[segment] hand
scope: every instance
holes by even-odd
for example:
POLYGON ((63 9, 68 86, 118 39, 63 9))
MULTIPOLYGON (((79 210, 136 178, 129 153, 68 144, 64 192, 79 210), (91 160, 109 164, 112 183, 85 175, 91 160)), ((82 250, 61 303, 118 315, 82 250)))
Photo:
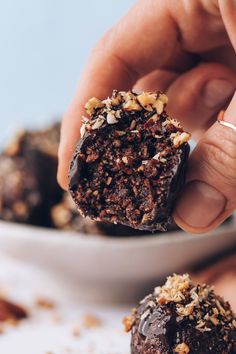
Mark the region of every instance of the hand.
POLYGON ((230 256, 229 251, 224 257, 220 257, 217 261, 200 270, 191 274, 192 279, 197 283, 205 283, 213 286, 216 293, 221 295, 225 300, 229 301, 233 311, 236 311, 236 300, 235 296, 236 280, 236 254, 234 249, 230 256))
POLYGON ((87 99, 93 96, 104 98, 110 94, 113 88, 125 90, 134 86, 146 90, 161 90, 167 92, 170 103, 168 111, 183 124, 184 128, 192 132, 198 143, 190 158, 186 185, 176 206, 174 217, 178 225, 188 232, 207 232, 223 222, 236 208, 236 133, 231 129, 215 123, 219 109, 226 108, 225 120, 236 125, 236 95, 232 99, 236 86, 236 28, 236 0, 230 0, 140 0, 129 12, 126 16, 101 39, 94 49, 82 75, 76 95, 62 122, 61 139, 59 151, 59 162, 58 179, 62 187, 66 189, 68 184, 67 177, 69 164, 77 141, 79 137, 80 119, 84 112, 83 107, 87 99))

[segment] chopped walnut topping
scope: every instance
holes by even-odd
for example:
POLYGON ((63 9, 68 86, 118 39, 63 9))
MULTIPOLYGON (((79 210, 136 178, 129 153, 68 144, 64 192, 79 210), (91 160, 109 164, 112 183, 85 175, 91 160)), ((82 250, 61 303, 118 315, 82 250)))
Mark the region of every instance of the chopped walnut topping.
POLYGON ((174 352, 180 354, 187 354, 191 351, 190 350, 189 346, 185 343, 180 343, 182 344, 179 344, 175 347, 174 352))
POLYGON ((104 124, 105 120, 106 119, 102 116, 99 116, 95 121, 93 125, 92 126, 92 130, 94 130, 98 129, 104 124))
MULTIPOLYGON (((81 137, 83 137, 86 131, 98 129, 107 125, 118 123, 119 119, 125 119, 129 112, 143 111, 142 112, 150 115, 147 120, 147 125, 150 126, 160 119, 168 100, 167 96, 160 92, 140 92, 138 93, 134 90, 126 92, 122 91, 119 92, 114 90, 111 97, 102 101, 94 97, 93 97, 86 103, 85 107, 87 112, 93 119, 91 120, 85 119, 80 131, 81 133, 81 137), (95 114, 97 109, 98 111, 97 117, 95 114)), ((182 129, 178 121, 167 116, 162 125, 167 126, 171 124, 180 130, 172 136, 173 144, 176 148, 190 139, 190 134, 182 132, 182 129)), ((133 120, 130 126, 130 130, 134 133, 136 132, 135 127, 137 123, 133 120)))
POLYGON ((122 102, 122 98, 120 94, 116 94, 118 95, 112 97, 111 99, 111 103, 113 106, 117 106, 122 102))
POLYGON ((152 111, 155 104, 156 103, 157 95, 152 93, 146 92, 144 92, 136 97, 138 101, 141 105, 144 108, 148 111, 152 111))
POLYGON ((142 108, 141 107, 135 100, 131 100, 127 101, 125 104, 124 102, 123 109, 126 111, 141 111, 142 108))
POLYGON ((85 109, 86 111, 90 116, 96 112, 94 111, 98 108, 101 108, 105 106, 105 104, 100 100, 97 98, 93 97, 89 99, 85 105, 85 109))
POLYGON ((117 118, 116 120, 115 112, 113 111, 109 112, 107 114, 107 123, 110 124, 114 124, 118 122, 117 118))
POLYGON ((164 109, 164 103, 160 100, 158 99, 153 106, 156 110, 159 115, 162 114, 162 113, 164 109))
POLYGON ((175 132, 177 133, 172 133, 171 136, 170 136, 173 142, 173 146, 176 148, 177 148, 181 145, 188 141, 191 138, 191 134, 190 133, 182 132, 183 133, 179 132, 175 132))
POLYGON ((121 118, 121 113, 122 111, 121 110, 117 110, 116 112, 115 110, 115 117, 119 119, 121 118))
POLYGON ((166 282, 164 286, 163 287, 159 287, 154 290, 154 294, 157 295, 157 301, 163 303, 171 302, 171 301, 175 302, 179 302, 183 300, 185 297, 185 293, 187 292, 191 285, 191 281, 189 275, 187 274, 181 275, 183 276, 174 274, 173 276, 168 277, 166 282))
POLYGON ((169 123, 173 125, 177 128, 181 128, 181 125, 180 124, 176 119, 170 118, 169 123))
POLYGON ((160 93, 158 97, 158 99, 164 103, 165 104, 169 103, 168 102, 168 98, 167 95, 160 93))

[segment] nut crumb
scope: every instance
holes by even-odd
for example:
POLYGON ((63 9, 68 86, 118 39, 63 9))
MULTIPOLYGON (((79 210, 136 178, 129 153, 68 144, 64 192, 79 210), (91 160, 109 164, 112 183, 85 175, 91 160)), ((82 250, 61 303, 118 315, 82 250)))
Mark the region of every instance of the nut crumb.
POLYGON ((124 317, 122 322, 124 326, 125 331, 128 332, 131 330, 135 322, 135 315, 137 310, 135 309, 137 308, 133 308, 131 311, 131 315, 129 315, 124 317))
POLYGON ((171 138, 173 142, 173 146, 176 148, 177 148, 181 145, 188 141, 191 137, 191 134, 186 132, 181 132, 183 133, 176 132, 178 133, 173 133, 170 135, 170 139, 171 138))
POLYGON ((72 336, 75 337, 80 337, 81 335, 80 327, 77 323, 72 330, 72 336))
POLYGON ((50 310, 55 309, 55 304, 52 300, 44 298, 43 298, 40 297, 35 300, 35 304, 36 306, 41 308, 50 310))
POLYGON ((152 111, 154 106, 156 102, 156 94, 154 94, 147 92, 143 92, 143 93, 137 96, 137 99, 140 104, 148 111, 152 111))
POLYGON ((94 113, 97 108, 101 108, 105 106, 105 104, 100 100, 97 98, 93 97, 89 99, 85 105, 85 109, 87 113, 91 116, 93 113, 94 115, 94 113))
POLYGON ((187 354, 191 351, 190 350, 189 346, 185 343, 180 343, 182 344, 179 344, 175 347, 174 352, 180 354, 187 354))
POLYGON ((83 325, 84 327, 89 329, 96 328, 101 326, 101 322, 98 318, 91 314, 87 314, 85 315, 84 316, 83 321, 83 325))
POLYGON ((155 102, 154 107, 159 115, 163 113, 164 107, 164 103, 160 100, 159 99, 155 102))
POLYGON ((123 109, 126 111, 141 111, 142 109, 140 105, 134 100, 131 100, 127 101, 125 104, 124 102, 123 109))

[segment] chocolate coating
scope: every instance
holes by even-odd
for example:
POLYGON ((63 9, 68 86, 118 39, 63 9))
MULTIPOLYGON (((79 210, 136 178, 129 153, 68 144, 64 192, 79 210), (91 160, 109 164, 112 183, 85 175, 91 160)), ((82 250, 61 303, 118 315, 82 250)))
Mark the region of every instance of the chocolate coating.
POLYGON ((136 229, 152 231, 159 230, 164 232, 171 221, 171 214, 177 197, 184 183, 189 149, 187 141, 191 135, 184 132, 177 121, 170 118, 164 110, 165 105, 161 100, 163 95, 159 93, 143 93, 139 95, 133 92, 123 93, 113 92, 112 98, 104 101, 93 99, 88 106, 91 114, 91 120, 87 121, 83 127, 83 136, 78 144, 71 164, 69 176, 69 188, 72 196, 81 214, 95 220, 114 223, 119 223, 136 229), (153 100, 152 105, 144 106, 144 99, 149 102, 153 100), (157 101, 162 108, 155 106, 157 101))

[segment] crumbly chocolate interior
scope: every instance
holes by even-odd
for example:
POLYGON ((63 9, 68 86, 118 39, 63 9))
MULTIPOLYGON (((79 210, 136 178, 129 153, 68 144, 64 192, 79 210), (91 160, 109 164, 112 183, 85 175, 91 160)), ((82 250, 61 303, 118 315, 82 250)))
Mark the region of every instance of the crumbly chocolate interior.
POLYGON ((231 354, 236 353, 236 318, 230 307, 229 303, 224 301, 222 298, 214 293, 213 289, 205 285, 194 285, 188 275, 174 275, 168 278, 164 286, 156 288, 153 293, 149 295, 141 301, 138 309, 133 310, 131 315, 126 317, 124 320, 126 331, 131 331, 131 354, 168 354, 172 353, 185 354, 231 354))
POLYGON ((96 220, 118 223, 142 230, 166 230, 167 225, 171 220, 170 216, 177 196, 184 182, 184 178, 189 149, 188 141, 191 135, 185 132, 177 121, 169 117, 165 110, 167 99, 165 95, 159 92, 153 93, 121 92, 113 91, 112 97, 103 101, 93 98, 87 102, 86 108, 91 117, 85 121, 81 129, 81 138, 71 164, 69 188, 81 214, 96 220))
MULTIPOLYGON (((126 226, 120 225, 116 225, 109 223, 97 222, 88 218, 83 218, 78 212, 71 197, 68 193, 64 193, 63 198, 60 202, 52 207, 50 212, 53 226, 58 229, 63 230, 73 231, 80 232, 87 234, 104 236, 123 237, 128 237, 140 235, 148 234, 149 232, 140 231, 126 226)), ((175 224, 171 227, 176 229, 175 224)))

